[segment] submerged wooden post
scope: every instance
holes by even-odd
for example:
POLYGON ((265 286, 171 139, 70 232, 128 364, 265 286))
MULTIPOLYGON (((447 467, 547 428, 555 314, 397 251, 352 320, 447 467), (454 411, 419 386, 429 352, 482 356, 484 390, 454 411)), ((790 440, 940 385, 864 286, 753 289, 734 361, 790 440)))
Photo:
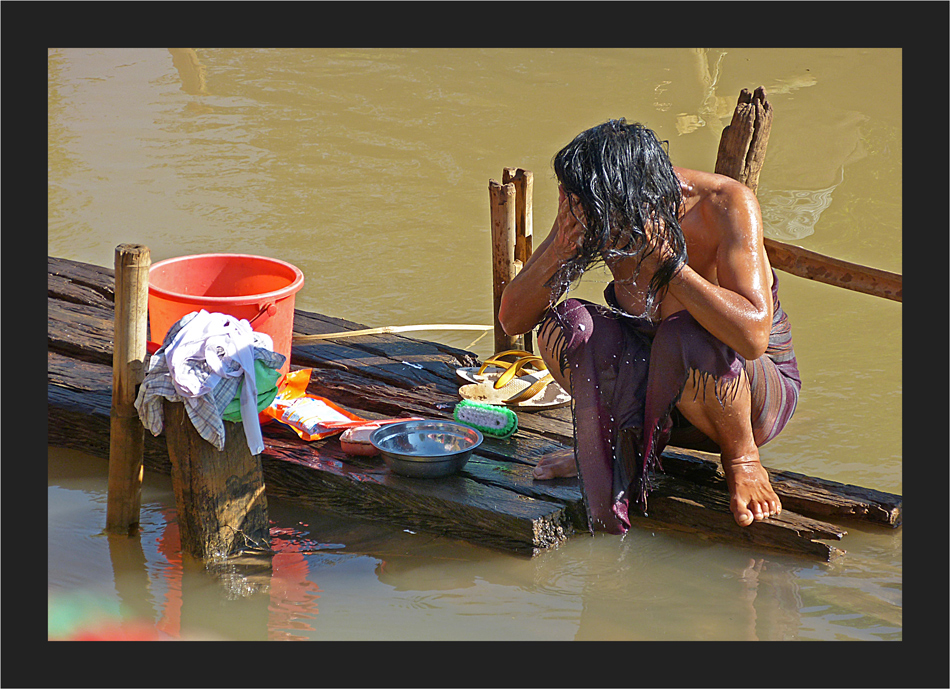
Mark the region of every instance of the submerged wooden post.
POLYGON ((489 189, 491 216, 493 297, 494 353, 514 348, 517 338, 507 335, 502 328, 498 318, 503 290, 516 274, 515 259, 516 229, 516 186, 512 183, 501 184, 494 180, 489 180, 489 189))
MULTIPOLYGON (((737 180, 756 192, 760 172, 763 166, 772 122, 772 109, 766 98, 766 91, 760 86, 752 93, 742 88, 731 123, 722 132, 715 169, 716 173, 725 175, 737 180)), ((827 256, 765 237, 764 243, 770 264, 777 269, 801 277, 852 290, 901 302, 902 298, 902 278, 900 274, 860 265, 827 256)))
POLYGON ((163 404, 164 420, 173 486, 175 493, 182 550, 211 564, 245 551, 270 549, 268 512, 260 456, 250 454, 242 424, 225 421, 225 444, 222 452, 201 437, 188 417, 183 403, 165 400, 163 404))
MULTIPOLYGON (((511 183, 515 185, 515 226, 514 270, 513 275, 517 275, 529 259, 533 251, 533 175, 531 171, 520 168, 503 168, 503 184, 511 183)), ((533 333, 529 331, 523 335, 522 349, 533 353, 533 333)))
POLYGON ((143 473, 144 429, 134 405, 138 387, 144 377, 147 335, 148 280, 150 264, 150 253, 148 247, 134 244, 121 244, 115 248, 115 301, 113 347, 113 379, 110 418, 110 447, 106 529, 111 532, 128 534, 139 524, 143 473))

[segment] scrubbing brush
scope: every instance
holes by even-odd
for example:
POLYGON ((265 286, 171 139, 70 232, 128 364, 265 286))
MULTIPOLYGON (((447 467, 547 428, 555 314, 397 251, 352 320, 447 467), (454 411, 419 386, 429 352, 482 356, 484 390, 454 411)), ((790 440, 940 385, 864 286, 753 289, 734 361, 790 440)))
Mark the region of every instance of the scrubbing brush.
POLYGON ((457 422, 473 427, 487 435, 502 439, 509 438, 518 428, 518 418, 515 412, 504 406, 485 404, 462 399, 456 406, 454 412, 454 417, 457 422))

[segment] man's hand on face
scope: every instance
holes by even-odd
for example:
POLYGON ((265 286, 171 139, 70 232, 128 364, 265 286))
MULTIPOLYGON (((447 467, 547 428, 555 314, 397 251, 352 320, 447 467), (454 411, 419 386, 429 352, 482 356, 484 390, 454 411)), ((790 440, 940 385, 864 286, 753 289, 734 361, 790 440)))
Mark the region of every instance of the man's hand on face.
POLYGON ((554 243, 553 248, 560 260, 566 261, 574 257, 582 246, 586 229, 586 224, 583 210, 576 196, 574 198, 574 207, 572 212, 571 204, 563 187, 559 185, 558 216, 558 231, 554 243))

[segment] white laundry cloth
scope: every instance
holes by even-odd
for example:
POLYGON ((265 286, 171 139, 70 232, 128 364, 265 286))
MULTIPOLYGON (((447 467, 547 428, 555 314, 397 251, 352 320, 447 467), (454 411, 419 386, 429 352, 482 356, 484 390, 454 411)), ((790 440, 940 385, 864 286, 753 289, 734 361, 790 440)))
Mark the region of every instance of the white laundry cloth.
POLYGON ((257 408, 257 392, 254 358, 262 358, 275 369, 282 365, 285 356, 272 352, 272 339, 264 333, 253 331, 248 321, 228 315, 201 310, 182 318, 168 334, 162 348, 152 359, 149 373, 135 403, 144 422, 156 435, 162 427, 159 396, 182 401, 200 434, 222 450, 223 446, 223 428, 221 413, 239 385, 241 414, 246 440, 252 454, 260 454, 264 448, 257 408))

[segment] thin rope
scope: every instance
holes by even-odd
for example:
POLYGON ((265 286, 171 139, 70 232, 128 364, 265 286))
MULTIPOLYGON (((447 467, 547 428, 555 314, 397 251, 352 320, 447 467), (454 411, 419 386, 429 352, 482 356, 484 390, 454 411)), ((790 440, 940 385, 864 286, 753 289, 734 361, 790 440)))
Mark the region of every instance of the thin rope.
POLYGON ((305 344, 330 339, 335 339, 369 335, 397 333, 415 331, 442 330, 482 330, 486 331, 492 330, 494 326, 455 324, 423 324, 421 325, 389 326, 331 333, 306 335, 295 334, 292 338, 292 344, 305 344))

